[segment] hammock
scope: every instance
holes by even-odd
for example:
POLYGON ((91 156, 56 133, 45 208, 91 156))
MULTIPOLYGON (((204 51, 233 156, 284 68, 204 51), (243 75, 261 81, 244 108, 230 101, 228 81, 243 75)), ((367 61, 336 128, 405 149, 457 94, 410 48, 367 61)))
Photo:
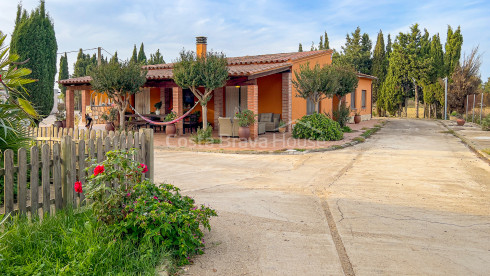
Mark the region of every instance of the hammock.
POLYGON ((153 121, 147 118, 142 115, 130 104, 129 105, 134 112, 140 117, 147 122, 154 125, 161 125, 159 126, 167 125, 171 124, 176 123, 182 120, 191 113, 192 110, 196 107, 199 102, 196 102, 195 105, 184 114, 181 116, 171 121, 165 122, 161 122, 153 121))

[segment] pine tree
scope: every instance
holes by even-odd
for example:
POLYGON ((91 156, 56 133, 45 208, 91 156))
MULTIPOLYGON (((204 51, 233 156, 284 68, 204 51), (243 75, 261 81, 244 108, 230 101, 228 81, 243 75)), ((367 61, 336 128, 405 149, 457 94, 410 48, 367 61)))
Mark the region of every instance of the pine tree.
POLYGON ((303 52, 302 44, 300 43, 299 42, 299 47, 298 52, 303 52))
POLYGON ((384 37, 381 29, 377 37, 377 41, 375 47, 373 55, 372 66, 372 74, 378 78, 377 80, 373 81, 373 90, 372 92, 373 102, 376 102, 378 92, 385 78, 387 72, 386 61, 386 55, 385 50, 384 37))
POLYGON ((153 65, 156 64, 165 64, 165 62, 162 55, 161 56, 160 52, 158 48, 156 52, 154 53, 156 54, 150 54, 150 59, 148 63, 149 64, 153 65))
POLYGON ((448 24, 447 38, 445 46, 445 54, 444 58, 445 66, 445 70, 446 76, 450 76, 459 62, 461 55, 461 49, 463 41, 463 37, 461 33, 460 26, 458 26, 457 30, 453 32, 452 28, 448 24))
MULTIPOLYGON (((60 57, 60 68, 59 72, 58 81, 61 80, 68 79, 69 77, 69 71, 68 66, 67 55, 66 53, 60 57)), ((60 84, 58 84, 58 86, 60 89, 63 95, 65 95, 66 91, 66 87, 64 85, 60 84)))
POLYGON ((45 11, 45 1, 41 0, 38 7, 28 15, 26 10, 24 9, 20 18, 22 6, 18 6, 16 21, 16 25, 11 40, 10 53, 19 55, 21 61, 29 60, 24 64, 18 66, 21 67, 29 68, 33 71, 29 77, 38 81, 28 84, 25 87, 29 93, 30 99, 40 115, 45 116, 51 112, 54 102, 54 90, 53 90, 57 68, 57 55, 56 53, 58 48, 52 20, 45 11))
POLYGON ((144 50, 144 46, 142 42, 138 53, 137 59, 138 63, 145 65, 147 64, 147 60, 144 50))
POLYGON ((350 65, 354 67, 356 71, 367 74, 370 74, 371 70, 371 52, 372 44, 367 33, 361 34, 360 26, 352 33, 346 35, 346 41, 345 46, 342 46, 342 53, 337 58, 333 58, 333 62, 336 64, 350 65))
POLYGON ((130 62, 135 63, 137 63, 138 62, 137 51, 136 45, 134 45, 133 53, 131 58, 130 61, 130 62))
POLYGON ((328 36, 326 31, 325 30, 324 37, 324 49, 328 49, 330 48, 329 43, 329 41, 328 36))

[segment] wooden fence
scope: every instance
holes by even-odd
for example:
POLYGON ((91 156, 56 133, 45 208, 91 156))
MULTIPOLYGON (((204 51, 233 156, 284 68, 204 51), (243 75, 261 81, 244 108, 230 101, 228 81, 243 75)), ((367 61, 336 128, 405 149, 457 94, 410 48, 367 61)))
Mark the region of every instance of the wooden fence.
POLYGON ((68 205, 76 207, 83 203, 84 195, 74 192, 74 182, 79 181, 85 184, 87 176, 86 168, 91 165, 87 161, 95 159, 98 163, 105 159, 105 153, 111 150, 137 148, 137 155, 130 157, 138 162, 145 163, 149 168, 145 176, 153 181, 154 171, 153 142, 153 131, 149 129, 143 129, 138 132, 109 132, 103 131, 87 133, 83 130, 59 129, 52 127, 29 129, 35 144, 29 149, 22 148, 18 150, 17 155, 11 150, 6 150, 3 154, 4 165, 0 170, 0 176, 4 178, 4 188, 3 213, 16 213, 38 215, 41 207, 43 214, 51 213, 68 205))

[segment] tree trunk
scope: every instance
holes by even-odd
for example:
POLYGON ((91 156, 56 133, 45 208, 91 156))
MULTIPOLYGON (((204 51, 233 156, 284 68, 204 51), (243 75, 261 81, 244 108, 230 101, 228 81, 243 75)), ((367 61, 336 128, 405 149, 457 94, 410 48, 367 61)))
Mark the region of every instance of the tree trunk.
POLYGON ((203 130, 206 130, 207 128, 208 123, 207 122, 207 103, 206 105, 202 105, 201 103, 202 108, 202 112, 203 124, 203 130))
POLYGON ((405 112, 405 117, 408 117, 408 98, 405 98, 405 108, 404 106, 405 112))
POLYGON ((119 113, 119 124, 120 130, 124 130, 125 126, 124 124, 125 122, 125 108, 120 108, 118 109, 119 113))
MULTIPOLYGON (((424 101, 423 106, 424 114, 423 112, 423 117, 426 118, 427 110, 427 106, 425 100, 424 101)), ((430 104, 429 107, 429 111, 428 111, 430 114, 430 104)))
POLYGON ((319 113, 319 101, 316 101, 315 103, 314 101, 315 113, 319 113))
POLYGON ((429 104, 428 109, 428 118, 431 119, 431 106, 433 105, 429 104))
POLYGON ((418 93, 418 87, 419 86, 415 85, 415 104, 416 114, 416 118, 419 118, 419 112, 418 107, 419 109, 418 93))

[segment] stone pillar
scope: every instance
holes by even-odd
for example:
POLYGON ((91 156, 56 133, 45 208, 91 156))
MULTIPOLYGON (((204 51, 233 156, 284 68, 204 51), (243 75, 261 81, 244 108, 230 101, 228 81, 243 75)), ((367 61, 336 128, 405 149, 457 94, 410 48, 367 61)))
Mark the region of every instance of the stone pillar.
POLYGON ((223 97, 224 87, 222 87, 214 90, 214 107, 215 111, 214 116, 214 128, 215 130, 219 130, 219 125, 218 118, 222 116, 223 116, 223 105, 224 105, 223 101, 223 97))
MULTIPOLYGON (((258 113, 258 85, 248 85, 247 88, 247 100, 248 110, 251 110, 256 116, 258 113)), ((258 137, 258 125, 257 121, 252 125, 250 127, 250 137, 253 141, 254 140, 258 137)))
POLYGON ((290 126, 292 115, 292 89, 291 72, 282 73, 282 119, 287 126, 287 130, 289 131, 290 130, 290 126))
POLYGON ((68 89, 67 88, 65 97, 66 117, 66 128, 74 128, 74 90, 70 90, 68 89))
POLYGON ((160 88, 160 100, 162 103, 162 107, 160 109, 161 114, 164 114, 166 109, 165 102, 165 88, 160 88))
MULTIPOLYGON (((172 88, 173 100, 173 111, 177 114, 177 118, 183 115, 183 92, 182 88, 178 87, 174 87, 172 88)), ((183 128, 183 122, 182 120, 175 124, 177 129, 177 134, 182 134, 183 128)))
POLYGON ((81 93, 81 113, 82 121, 85 122, 86 108, 86 106, 90 105, 90 99, 91 91, 89 90, 82 90, 81 93))

